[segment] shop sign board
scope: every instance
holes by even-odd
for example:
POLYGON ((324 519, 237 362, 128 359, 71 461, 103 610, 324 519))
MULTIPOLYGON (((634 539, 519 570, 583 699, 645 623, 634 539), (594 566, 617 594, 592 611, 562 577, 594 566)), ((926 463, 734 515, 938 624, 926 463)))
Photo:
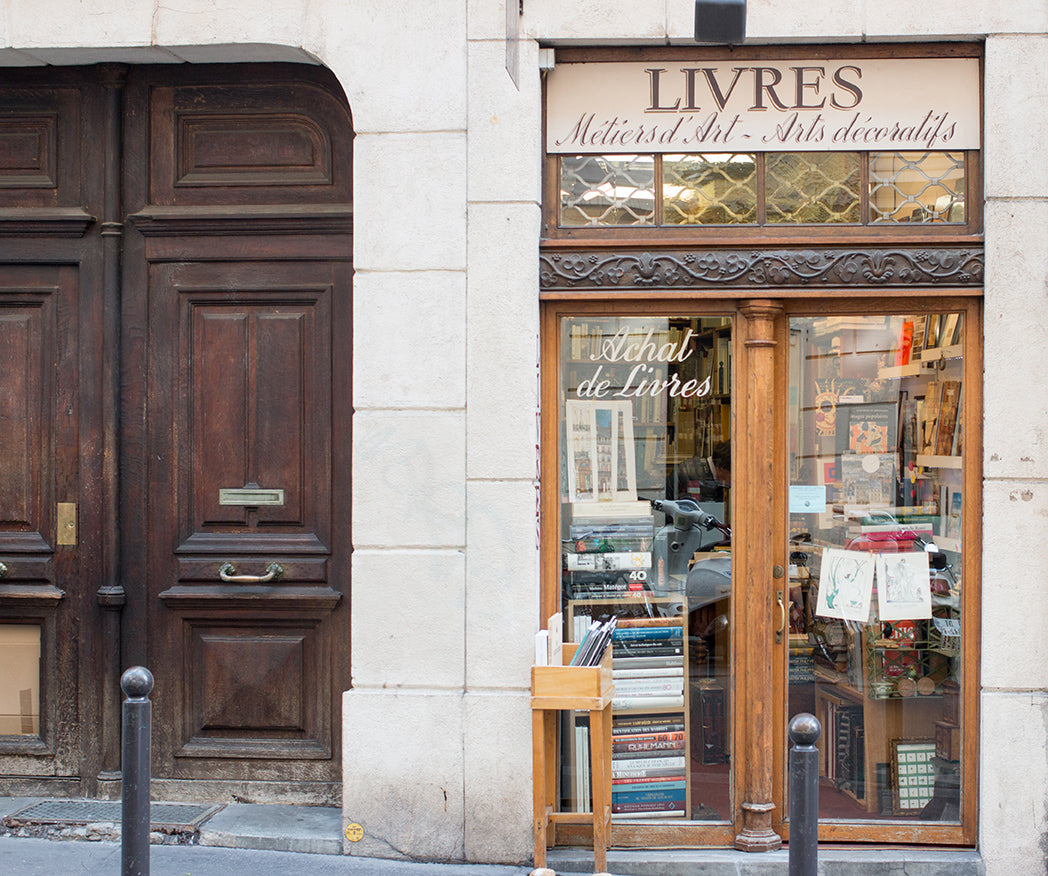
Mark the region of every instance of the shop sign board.
POLYGON ((835 60, 677 61, 568 63, 558 65, 547 74, 547 151, 561 154, 709 152, 962 150, 980 147, 979 63, 977 58, 847 58, 835 60))

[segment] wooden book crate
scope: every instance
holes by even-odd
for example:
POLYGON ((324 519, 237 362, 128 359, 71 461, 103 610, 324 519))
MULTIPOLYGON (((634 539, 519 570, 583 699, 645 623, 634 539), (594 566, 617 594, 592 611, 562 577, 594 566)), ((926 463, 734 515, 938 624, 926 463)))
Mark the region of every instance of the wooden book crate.
MULTIPOLYGON (((531 703, 533 719, 534 865, 539 868, 546 866, 546 850, 554 842, 556 823, 592 823, 595 873, 606 871, 606 852, 611 820, 611 707, 613 690, 611 649, 609 645, 600 664, 594 667, 554 666, 532 666, 531 703), (556 751, 556 714, 561 710, 589 712, 590 721, 590 756, 592 783, 592 810, 588 812, 557 812, 556 751)), ((575 645, 565 643, 563 658, 566 665, 574 653, 575 645)))

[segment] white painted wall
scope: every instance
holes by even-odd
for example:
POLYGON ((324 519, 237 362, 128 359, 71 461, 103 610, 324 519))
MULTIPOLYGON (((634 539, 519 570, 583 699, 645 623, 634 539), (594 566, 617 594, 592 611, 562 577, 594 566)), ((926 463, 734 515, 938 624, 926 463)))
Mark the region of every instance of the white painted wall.
MULTIPOLYGON (((345 819, 364 825, 365 838, 346 852, 432 859, 521 862, 530 856, 530 726, 526 693, 532 634, 537 625, 538 558, 536 545, 537 275, 541 148, 537 45, 688 43, 692 30, 693 0, 525 0, 519 92, 503 70, 504 7, 500 0, 289 0, 265 8, 239 0, 94 0, 0 1, 0 64, 292 60, 324 62, 339 77, 352 106, 356 138, 354 545, 353 617, 354 689, 345 695, 345 819)), ((1043 0, 749 0, 748 33, 751 43, 986 39, 985 162, 987 276, 985 342, 985 516, 982 667, 981 844, 989 876, 1043 874, 1048 846, 1048 543, 1048 316, 1048 101, 1048 4, 1043 0)))

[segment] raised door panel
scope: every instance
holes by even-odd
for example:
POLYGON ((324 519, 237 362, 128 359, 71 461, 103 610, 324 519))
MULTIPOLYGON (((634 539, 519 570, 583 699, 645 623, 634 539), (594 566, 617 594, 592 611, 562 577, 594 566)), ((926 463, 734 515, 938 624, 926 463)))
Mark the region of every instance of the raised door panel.
POLYGON ((208 81, 195 84, 189 74, 178 85, 159 85, 151 91, 150 203, 160 206, 275 205, 348 205, 352 198, 352 139, 348 132, 346 106, 328 89, 298 73, 292 81, 244 81, 243 71, 234 71, 226 83, 215 77, 213 67, 208 81))
POLYGON ((324 512, 329 486, 326 438, 330 431, 329 410, 317 404, 330 392, 328 375, 316 365, 327 360, 330 351, 319 331, 327 326, 327 288, 286 290, 283 305, 266 302, 267 292, 241 294, 226 302, 214 301, 206 290, 180 294, 182 316, 191 348, 183 352, 183 372, 192 392, 179 414, 191 464, 185 474, 190 478, 183 515, 183 544, 195 550, 205 547, 208 533, 220 534, 232 526, 272 543, 287 535, 294 535, 296 551, 306 547, 300 536, 313 538, 317 549, 326 545, 328 527, 324 512))
POLYGON ((9 88, 0 93, 0 207, 32 208, 83 205, 81 185, 82 104, 83 96, 78 88, 27 88, 9 88))

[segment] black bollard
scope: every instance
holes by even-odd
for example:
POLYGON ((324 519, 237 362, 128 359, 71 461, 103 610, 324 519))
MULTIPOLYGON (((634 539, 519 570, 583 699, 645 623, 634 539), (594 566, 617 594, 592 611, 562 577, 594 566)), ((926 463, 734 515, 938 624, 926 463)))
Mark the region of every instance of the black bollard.
POLYGON ((793 717, 789 723, 788 734, 793 745, 789 757, 790 798, 789 847, 789 876, 817 876, 818 862, 818 781, 819 761, 816 743, 821 734, 821 725, 814 715, 802 713, 793 717))
POLYGON ((151 755, 151 703, 149 697, 154 685, 154 678, 147 668, 136 666, 125 671, 121 677, 121 688, 126 697, 123 703, 122 728, 122 830, 121 834, 122 856, 122 876, 149 876, 149 862, 151 755))

